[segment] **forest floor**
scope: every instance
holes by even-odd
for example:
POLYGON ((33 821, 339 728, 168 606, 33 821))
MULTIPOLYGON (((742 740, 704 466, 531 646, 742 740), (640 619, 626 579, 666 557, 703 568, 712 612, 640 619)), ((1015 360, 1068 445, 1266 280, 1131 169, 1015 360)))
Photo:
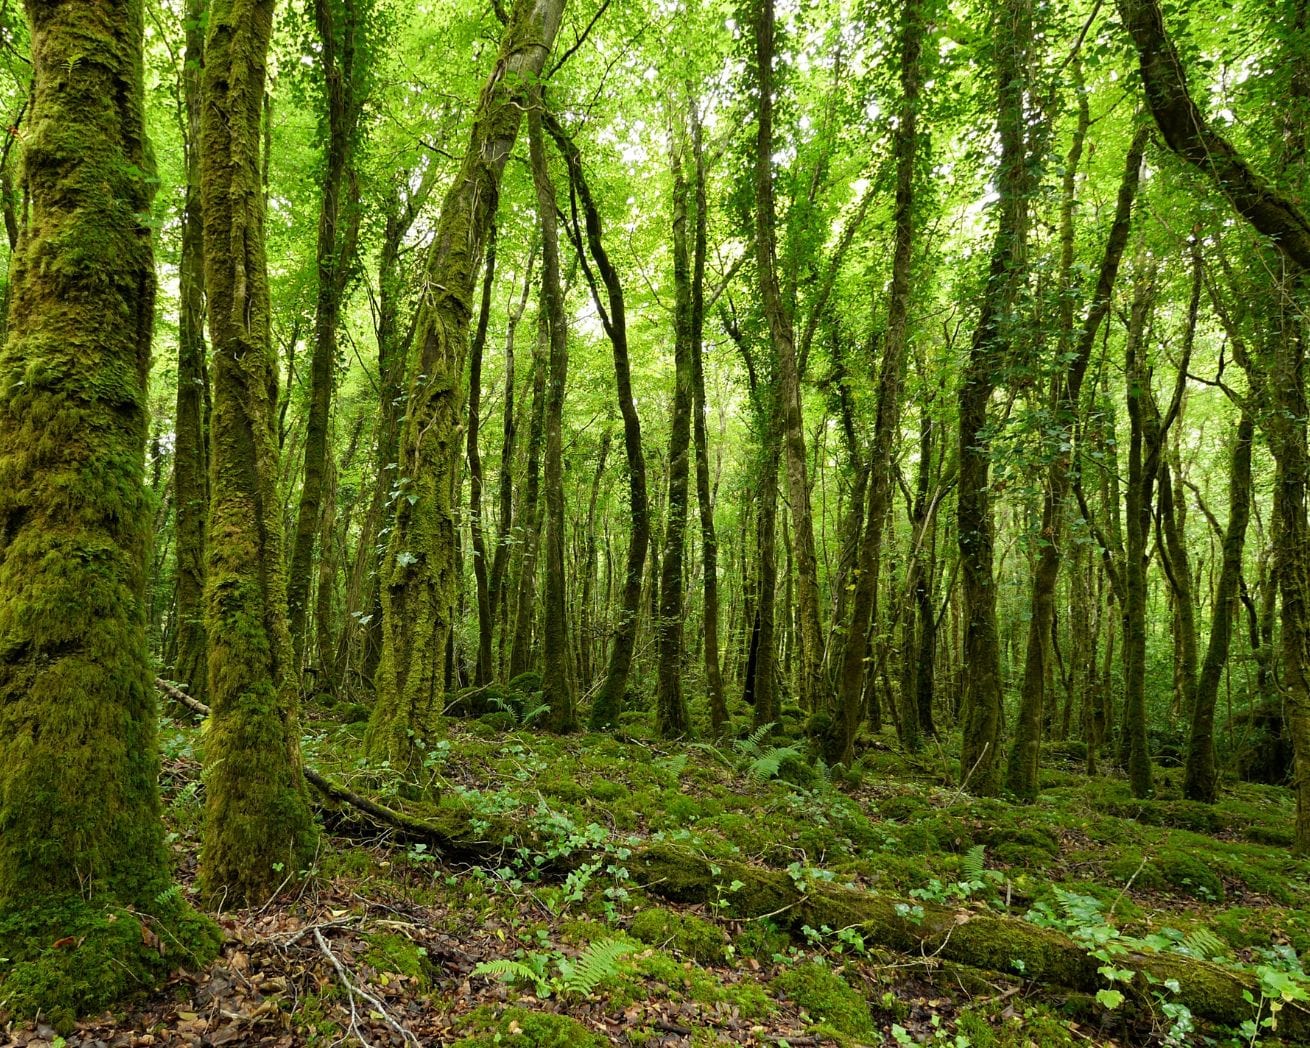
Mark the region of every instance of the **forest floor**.
MULTIPOLYGON (((227 941, 219 960, 204 971, 180 973, 160 992, 83 1023, 62 1038, 45 1025, 0 1029, 0 1041, 18 1045, 438 1045, 601 1046, 934 1044, 962 1048, 1035 1045, 1278 1044, 1271 1005, 1304 997, 1299 955, 1310 949, 1310 863, 1289 857, 1293 804, 1287 790, 1231 783, 1213 809, 1178 799, 1179 770, 1160 768, 1158 798, 1136 803, 1121 780, 1085 778, 1077 746, 1049 748, 1040 802, 1024 807, 971 797, 950 785, 948 763, 935 745, 913 760, 896 753, 893 738, 870 738, 854 773, 837 777, 811 765, 786 738, 748 738, 716 747, 655 742, 631 715, 620 735, 540 735, 503 713, 455 723, 426 761, 442 805, 487 828, 510 819, 533 829, 531 850, 508 838, 500 855, 478 866, 452 865, 421 843, 407 843, 329 810, 315 875, 263 907, 221 914, 227 941), (699 906, 671 905, 640 888, 624 862, 650 841, 670 841, 706 857, 786 871, 795 882, 845 885, 918 902, 1003 913, 1070 934, 1107 957, 1105 990, 1095 995, 1070 993, 1026 979, 1023 971, 983 971, 933 955, 892 953, 854 927, 788 927, 778 914, 745 920, 734 917, 735 880, 699 906), (1258 975, 1263 991, 1233 1028, 1207 1027, 1171 1002, 1167 984, 1143 1001, 1118 992, 1112 955, 1119 944, 1203 958, 1258 975)), ((166 721, 163 732, 165 810, 179 878, 191 890, 203 802, 196 727, 166 721)), ((404 806, 397 788, 354 761, 363 725, 311 721, 305 749, 308 763, 364 793, 404 806)))

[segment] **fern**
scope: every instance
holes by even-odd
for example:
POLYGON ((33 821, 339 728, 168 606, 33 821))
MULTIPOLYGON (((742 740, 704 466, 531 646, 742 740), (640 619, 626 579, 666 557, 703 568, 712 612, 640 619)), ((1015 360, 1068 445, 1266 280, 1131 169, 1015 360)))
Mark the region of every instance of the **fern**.
POLYGON ((962 859, 962 872, 966 881, 983 881, 985 871, 985 854, 986 850, 984 845, 978 844, 970 848, 964 855, 962 859))
POLYGON ((174 883, 157 894, 154 901, 160 909, 170 910, 182 901, 182 890, 179 884, 174 883))
POLYGON ((798 758, 802 755, 800 749, 793 745, 774 747, 762 754, 750 763, 747 770, 753 776, 763 781, 777 776, 783 764, 790 758, 798 758))
POLYGON ((680 779, 688 763, 688 755, 684 752, 655 762, 660 768, 669 773, 675 782, 680 779))
POLYGON ((544 979, 532 968, 523 962, 502 958, 476 964, 472 973, 479 976, 500 978, 512 983, 531 983, 535 985, 539 996, 548 996, 550 989, 548 982, 544 979))
POLYGON ((745 756, 755 756, 761 753, 761 745, 769 736, 776 726, 776 722, 769 722, 757 728, 747 737, 738 741, 734 744, 736 749, 745 756))
POLYGON ((1188 953, 1202 959, 1209 959, 1221 957, 1229 953, 1226 945, 1216 934, 1207 927, 1202 926, 1193 930, 1181 941, 1180 946, 1188 953))
POLYGON ((550 709, 550 704, 541 702, 530 709, 525 709, 520 720, 520 726, 525 727, 530 725, 538 719, 548 713, 550 709))
POLYGON ((604 981, 620 974, 623 969, 620 959, 636 948, 630 943, 616 939, 604 939, 591 943, 575 963, 562 958, 558 961, 563 989, 587 997, 604 981))

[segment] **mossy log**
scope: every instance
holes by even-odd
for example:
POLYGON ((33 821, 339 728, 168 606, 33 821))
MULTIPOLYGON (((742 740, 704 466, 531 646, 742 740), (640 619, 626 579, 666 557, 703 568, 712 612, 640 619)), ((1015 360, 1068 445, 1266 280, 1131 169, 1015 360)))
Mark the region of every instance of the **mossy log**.
MULTIPOLYGON (((652 895, 680 904, 721 904, 727 915, 741 919, 771 919, 793 934, 808 927, 859 928, 867 943, 898 952, 988 972, 1009 973, 1041 985, 1091 994, 1110 985, 1098 969, 1103 963, 1071 937, 1012 916, 960 906, 954 907, 909 900, 807 878, 795 878, 788 872, 702 855, 687 847, 661 842, 638 848, 626 862, 636 883, 652 895)), ((1114 958, 1115 967, 1136 972, 1130 987, 1141 1001, 1150 1003, 1152 989, 1174 980, 1179 988, 1167 997, 1188 1007, 1194 1015, 1218 1024, 1236 1026, 1255 1014, 1245 995, 1262 996, 1257 978, 1181 954, 1129 951, 1114 958)), ((446 857, 470 861, 500 859, 508 837, 530 848, 535 834, 527 827, 504 820, 477 834, 452 811, 437 819, 408 814, 367 799, 307 768, 306 779, 333 802, 351 806, 373 822, 399 832, 406 839, 425 843, 446 857)), ((1310 1008, 1292 1001, 1279 1012, 1279 1034, 1296 1043, 1310 1043, 1310 1008)), ((156 684, 178 702, 203 715, 208 708, 161 680, 156 684)), ((578 851, 565 862, 576 866, 590 857, 578 851)))

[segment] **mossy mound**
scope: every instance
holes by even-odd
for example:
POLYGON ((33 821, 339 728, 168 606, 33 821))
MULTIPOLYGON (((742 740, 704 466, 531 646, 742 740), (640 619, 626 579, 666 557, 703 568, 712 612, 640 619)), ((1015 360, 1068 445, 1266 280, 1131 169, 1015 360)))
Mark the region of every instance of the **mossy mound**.
POLYGON ((520 1007, 511 1007, 498 1014, 490 1008, 477 1009, 466 1018, 469 1035, 455 1042, 452 1048, 492 1048, 499 1045, 514 1045, 520 1048, 604 1048, 607 1041, 570 1017, 546 1012, 536 1012, 520 1007))
POLYGON ((1221 902, 1226 897, 1223 882, 1209 866, 1185 852, 1167 849, 1143 859, 1140 854, 1127 853, 1111 865, 1109 872, 1112 877, 1125 883, 1132 881, 1133 886, 1142 890, 1171 892, 1206 901, 1221 902))
POLYGON ((702 964, 721 964, 727 960, 727 939, 723 930, 708 921, 690 914, 683 915, 665 908, 653 907, 634 914, 629 931, 632 936, 644 943, 662 948, 669 948, 702 964))
POLYGON ((157 988, 177 967, 201 967, 215 958, 222 938, 217 925, 171 893, 155 907, 161 914, 142 918, 125 908, 76 900, 0 916, 0 957, 7 958, 7 971, 0 975, 0 1012, 19 1018, 40 1018, 66 1033, 79 1015, 94 1013, 128 996, 157 988))
POLYGON ((863 997, 830 968, 820 963, 807 961, 784 972, 773 981, 772 986, 776 992, 796 1003, 816 1024, 821 1024, 863 1042, 873 1042, 877 1036, 868 1006, 863 997))

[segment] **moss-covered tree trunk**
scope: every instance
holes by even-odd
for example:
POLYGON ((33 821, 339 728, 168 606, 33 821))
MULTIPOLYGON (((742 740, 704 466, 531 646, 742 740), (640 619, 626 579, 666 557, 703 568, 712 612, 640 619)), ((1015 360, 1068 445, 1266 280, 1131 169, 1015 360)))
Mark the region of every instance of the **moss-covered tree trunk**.
POLYGON ((502 173, 516 139, 531 83, 539 76, 559 26, 565 0, 519 0, 506 30, 494 68, 482 91, 468 149, 445 200, 428 260, 399 449, 399 500, 382 578, 383 646, 377 681, 377 697, 365 743, 371 758, 405 768, 432 728, 443 694, 442 672, 454 597, 455 520, 452 513, 463 410, 463 373, 476 274, 497 202, 502 173))
POLYGON ((962 780, 971 791, 988 795, 999 790, 1002 695, 993 562, 995 533, 990 487, 989 405, 1012 342, 1017 291, 1026 256, 1028 175, 1024 104, 1027 80, 1026 62, 1032 19, 1026 0, 1010 0, 993 14, 995 75, 997 84, 997 126, 1001 147, 997 177, 998 223, 979 317, 959 390, 957 537, 960 551, 964 616, 962 780))
POLYGON ((524 453, 523 492, 518 513, 517 575, 514 585, 514 604, 509 627, 511 631, 507 676, 511 681, 531 668, 536 620, 536 602, 539 544, 542 523, 540 497, 541 455, 544 438, 546 387, 550 336, 548 315, 544 301, 539 303, 534 348, 527 444, 524 453))
POLYGON ((185 10, 185 52, 183 78, 186 135, 184 146, 186 178, 185 201, 182 217, 179 280, 178 366, 174 454, 174 494, 176 509, 176 601, 177 635, 173 674, 198 700, 207 701, 207 645, 204 620, 205 538, 208 509, 208 453, 207 432, 209 393, 207 352, 204 335, 204 266, 200 166, 201 80, 204 0, 188 0, 185 10))
POLYGON ((24 172, 30 211, 14 262, 9 330, 0 358, 0 957, 0 1000, 6 1010, 65 1024, 74 1012, 102 1007, 117 996, 161 980, 173 964, 208 960, 216 947, 216 932, 168 894, 170 876, 160 817, 154 692, 146 649, 146 562, 150 521, 143 474, 155 278, 149 225, 151 160, 143 125, 142 0, 49 3, 29 3, 34 90, 24 172), (165 957, 147 941, 165 931, 172 948, 165 957))
POLYGON ((1254 422, 1251 413, 1244 411, 1239 422, 1231 454, 1228 522, 1223 538, 1220 573, 1217 581, 1209 639, 1194 698, 1184 777, 1184 795, 1191 800, 1212 803, 1218 798, 1218 773, 1214 742, 1214 720, 1220 682, 1227 662, 1234 617, 1237 612, 1245 536, 1250 517, 1252 444, 1254 435, 1254 422))
MULTIPOLYGON (((355 244, 358 218, 346 197, 360 110, 355 71, 356 39, 361 27, 357 0, 314 0, 314 20, 318 35, 318 61, 323 80, 324 108, 320 121, 325 130, 325 153, 315 262, 317 279, 313 345, 310 364, 310 400, 306 424, 302 483, 291 550, 288 586, 289 625, 298 663, 302 660, 307 635, 308 607, 316 537, 321 530, 326 490, 329 486, 331 417, 338 352, 338 332, 341 304, 355 244)), ((333 667, 319 665, 318 687, 323 690, 333 667)))
POLYGON ((556 191, 550 173, 542 126, 542 93, 539 87, 533 91, 528 116, 531 164, 542 233, 542 270, 544 305, 548 316, 550 335, 545 404, 545 451, 543 471, 545 503, 545 600, 543 630, 543 698, 549 707, 545 723, 551 730, 562 732, 575 730, 578 725, 573 690, 568 668, 568 608, 564 562, 565 530, 563 459, 563 421, 568 365, 568 321, 560 270, 556 191))
POLYGON ((272 0, 215 0, 210 9, 204 73, 201 154, 207 292, 214 359, 207 601, 211 717, 206 739, 206 819, 200 870, 206 890, 231 902, 262 899, 289 875, 307 867, 314 848, 314 831, 302 778, 296 692, 287 617, 280 499, 278 495, 277 368, 270 338, 260 134, 273 8, 272 0))
POLYGON ((496 227, 493 223, 489 234, 478 320, 470 348, 466 451, 469 474, 469 525, 473 564, 478 622, 478 641, 473 683, 480 686, 490 683, 492 676, 493 619, 482 503, 484 481, 479 442, 481 411, 482 366, 496 272, 496 227))
POLYGON ((1138 186, 1147 135, 1145 128, 1136 134, 1128 153, 1114 217, 1104 251, 1096 286, 1072 354, 1060 354, 1068 362, 1062 375, 1057 376, 1054 400, 1055 432, 1059 442, 1047 471, 1037 564, 1033 574, 1031 612, 1019 711, 1007 771, 1007 787, 1023 800, 1033 800, 1037 795, 1042 724, 1054 700, 1046 686, 1053 659, 1051 638, 1055 623, 1057 589, 1064 539, 1064 512, 1070 489, 1075 428, 1082 385, 1100 326, 1109 312, 1119 265, 1130 234, 1132 210, 1138 186))
POLYGON ((776 359, 782 448, 795 541, 796 597, 800 656, 799 695, 803 708, 814 710, 824 692, 822 677, 823 637, 820 618, 818 573, 802 411, 800 376, 792 314, 778 279, 773 156, 775 17, 773 0, 759 0, 755 21, 755 72, 758 90, 758 121, 754 161, 756 231, 755 247, 761 302, 776 359))

